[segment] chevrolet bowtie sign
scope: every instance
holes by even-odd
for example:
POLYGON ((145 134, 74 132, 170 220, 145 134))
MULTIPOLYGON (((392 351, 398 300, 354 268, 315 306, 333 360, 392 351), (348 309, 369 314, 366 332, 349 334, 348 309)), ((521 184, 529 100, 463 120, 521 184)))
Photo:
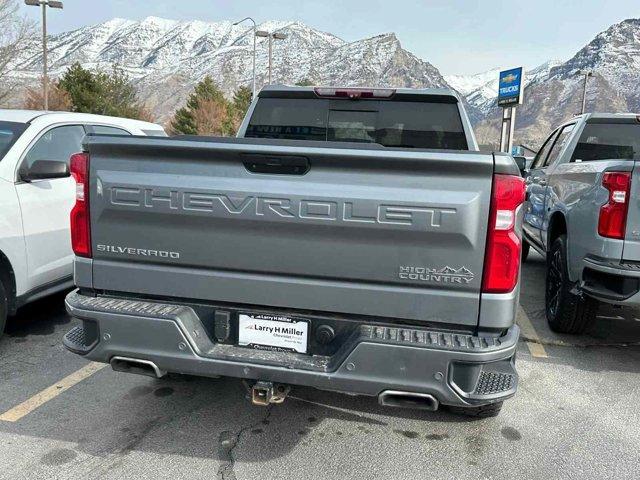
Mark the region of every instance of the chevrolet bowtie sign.
POLYGON ((522 91, 524 87, 523 78, 523 71, 522 67, 516 68, 500 72, 499 76, 498 99, 498 105, 503 107, 521 104, 523 99, 522 91))

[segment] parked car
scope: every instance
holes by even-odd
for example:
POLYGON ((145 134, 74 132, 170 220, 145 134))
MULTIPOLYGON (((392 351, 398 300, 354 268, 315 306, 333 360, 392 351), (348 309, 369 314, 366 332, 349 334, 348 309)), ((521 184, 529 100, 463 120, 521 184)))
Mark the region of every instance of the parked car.
POLYGON ((550 135, 537 155, 529 171, 525 172, 527 187, 527 200, 525 204, 524 233, 526 240, 523 252, 525 259, 530 246, 547 258, 546 287, 546 314, 550 327, 555 331, 565 333, 580 333, 596 316, 599 303, 640 306, 640 209, 638 201, 640 189, 640 116, 633 114, 613 114, 591 113, 576 117, 560 126, 550 135))
POLYGON ((83 154, 72 157, 71 170, 77 181, 78 195, 71 219, 75 254, 75 291, 66 298, 68 313, 82 321, 63 338, 66 348, 89 359, 112 364, 113 370, 161 376, 168 372, 244 378, 249 383, 254 404, 282 403, 292 384, 377 397, 382 405, 433 410, 445 404, 466 415, 493 416, 518 387, 514 361, 519 330, 514 321, 519 289, 521 217, 517 216, 524 198, 524 184, 512 156, 479 152, 461 100, 449 89, 416 90, 267 87, 250 106, 237 138, 160 138, 86 137, 83 154))
POLYGON ((73 286, 72 273, 73 256, 69 227, 69 213, 74 204, 76 188, 74 180, 69 176, 69 156, 82 150, 82 140, 86 133, 126 135, 165 135, 161 126, 146 122, 88 114, 15 110, 0 110, 0 336, 4 330, 7 315, 13 315, 20 306, 44 296, 73 286))

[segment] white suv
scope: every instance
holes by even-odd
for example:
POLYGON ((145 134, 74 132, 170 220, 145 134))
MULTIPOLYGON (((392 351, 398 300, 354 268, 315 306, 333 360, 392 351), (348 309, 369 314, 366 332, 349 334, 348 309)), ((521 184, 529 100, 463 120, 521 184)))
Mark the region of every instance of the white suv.
POLYGON ((4 329, 7 316, 14 314, 19 307, 33 300, 72 286, 72 253, 69 226, 69 215, 75 199, 75 182, 69 175, 69 157, 82 150, 81 142, 86 133, 167 136, 161 126, 151 123, 119 118, 77 113, 12 110, 0 110, 0 337, 4 329))

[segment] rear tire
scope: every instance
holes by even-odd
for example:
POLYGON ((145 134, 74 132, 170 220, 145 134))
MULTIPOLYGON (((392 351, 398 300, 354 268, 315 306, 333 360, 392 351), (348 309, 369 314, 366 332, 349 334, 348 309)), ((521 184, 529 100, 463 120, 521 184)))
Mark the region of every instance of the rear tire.
POLYGON ((0 337, 2 337, 5 329, 8 312, 8 300, 6 292, 2 281, 0 281, 0 337))
POLYGON ((521 259, 522 263, 526 262, 527 259, 530 251, 530 245, 523 237, 522 242, 522 252, 521 259))
POLYGON ((465 407, 449 406, 448 409, 450 412, 454 414, 477 418, 485 418, 496 417, 500 412, 503 405, 503 401, 494 403, 475 407, 465 407))
POLYGON ((567 244, 566 235, 562 235, 553 242, 547 256, 547 263, 545 293, 545 310, 550 329, 556 332, 574 334, 582 333, 589 324, 595 319, 598 308, 598 302, 591 298, 572 293, 573 285, 569 280, 567 264, 567 244))

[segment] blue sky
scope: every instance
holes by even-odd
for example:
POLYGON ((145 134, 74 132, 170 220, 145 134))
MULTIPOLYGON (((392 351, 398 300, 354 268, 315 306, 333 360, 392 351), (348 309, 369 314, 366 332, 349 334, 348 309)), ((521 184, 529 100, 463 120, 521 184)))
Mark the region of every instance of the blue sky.
MULTIPOLYGON (((174 19, 216 21, 237 19, 251 14, 257 21, 271 20, 299 20, 315 28, 330 32, 348 41, 388 32, 395 32, 405 48, 433 64, 445 74, 470 74, 501 66, 536 66, 551 58, 568 58, 601 31, 624 19, 640 17, 640 0, 514 0, 510 1, 490 0, 339 0, 292 0, 228 0, 64 0, 64 10, 50 10, 49 29, 54 33, 104 21, 114 17, 138 19, 151 15, 174 19)), ((40 19, 37 8, 22 6, 23 11, 35 19, 40 19)))

